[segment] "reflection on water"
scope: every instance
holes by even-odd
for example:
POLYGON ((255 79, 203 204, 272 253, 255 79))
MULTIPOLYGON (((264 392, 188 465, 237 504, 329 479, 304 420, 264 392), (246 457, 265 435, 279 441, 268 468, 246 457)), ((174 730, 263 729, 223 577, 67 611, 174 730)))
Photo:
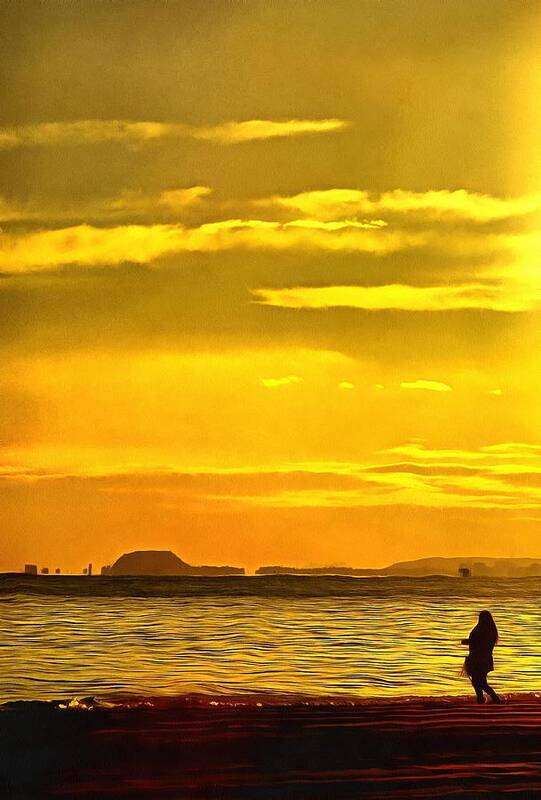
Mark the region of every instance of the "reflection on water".
POLYGON ((538 690, 541 683, 541 591, 538 579, 395 579, 273 578, 215 579, 201 583, 199 579, 98 581, 44 583, 0 577, 0 701, 15 699, 40 699, 124 691, 146 694, 204 691, 213 693, 266 692, 336 695, 378 696, 463 694, 472 690, 459 674, 465 650, 459 643, 473 627, 479 609, 490 608, 500 629, 500 643, 495 651, 494 686, 501 692, 538 690), (43 593, 54 586, 57 594, 43 593))

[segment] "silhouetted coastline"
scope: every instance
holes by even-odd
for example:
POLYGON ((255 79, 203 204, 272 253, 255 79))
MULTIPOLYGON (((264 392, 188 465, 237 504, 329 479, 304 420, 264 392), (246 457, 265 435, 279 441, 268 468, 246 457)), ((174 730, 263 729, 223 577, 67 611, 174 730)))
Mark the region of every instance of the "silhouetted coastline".
MULTIPOLYGON (((290 575, 302 576, 401 577, 459 576, 478 577, 503 577, 516 578, 541 576, 541 559, 533 558, 476 557, 433 557, 393 563, 384 567, 368 568, 333 565, 310 567, 298 567, 283 565, 260 566, 255 571, 255 576, 290 575)), ((234 576, 247 575, 243 567, 225 565, 215 566, 206 565, 196 566, 187 563, 171 551, 155 551, 146 550, 123 553, 113 564, 101 567, 101 576, 150 577, 171 577, 175 576, 196 577, 234 576)), ((24 575, 38 576, 38 570, 36 565, 26 565, 24 575)), ((91 569, 85 568, 85 577, 90 577, 91 569)), ((57 568, 55 578, 61 573, 57 568)), ((72 573, 63 573, 73 578, 72 573)))
POLYGON ((445 576, 457 576, 465 569, 470 576, 485 577, 522 577, 541 576, 541 559, 529 558, 478 557, 432 557, 394 563, 380 568, 357 568, 333 565, 318 567, 262 566, 255 571, 260 575, 339 575, 362 576, 394 576, 417 577, 438 575, 445 576))

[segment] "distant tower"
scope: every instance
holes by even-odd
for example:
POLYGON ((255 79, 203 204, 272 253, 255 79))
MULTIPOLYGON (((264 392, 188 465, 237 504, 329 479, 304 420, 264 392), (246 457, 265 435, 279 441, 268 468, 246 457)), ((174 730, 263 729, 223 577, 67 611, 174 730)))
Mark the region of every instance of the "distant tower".
POLYGON ((465 566, 460 566, 458 571, 460 576, 460 577, 465 578, 471 577, 471 569, 465 566))
POLYGON ((43 567, 41 570, 41 574, 47 575, 48 573, 49 575, 49 568, 47 567, 43 567))
POLYGON ((37 565, 33 564, 25 564, 24 571, 25 574, 28 574, 37 575, 38 571, 38 569, 37 565))
POLYGON ((92 563, 89 563, 87 573, 90 577, 92 574, 92 563))

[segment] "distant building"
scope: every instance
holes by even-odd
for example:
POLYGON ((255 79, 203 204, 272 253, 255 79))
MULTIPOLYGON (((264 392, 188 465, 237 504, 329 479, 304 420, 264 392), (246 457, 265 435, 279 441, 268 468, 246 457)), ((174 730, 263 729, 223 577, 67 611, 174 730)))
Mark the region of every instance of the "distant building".
POLYGON ((25 564, 24 569, 24 573, 27 574, 37 575, 38 573, 38 569, 37 565, 33 564, 25 564))
POLYGON ((84 569, 83 567, 83 575, 87 575, 88 574, 88 570, 86 566, 84 569))
POLYGON ((41 574, 49 574, 49 568, 47 567, 43 567, 41 570, 41 574))
POLYGON ((87 573, 90 577, 92 574, 92 563, 89 563, 87 573))
POLYGON ((471 569, 465 566, 460 566, 458 572, 459 572, 459 576, 465 578, 471 577, 471 569))
POLYGON ((111 574, 111 565, 101 566, 101 574, 102 576, 111 574))
POLYGON ((61 574, 61 570, 60 568, 56 568, 55 570, 55 574, 61 574))

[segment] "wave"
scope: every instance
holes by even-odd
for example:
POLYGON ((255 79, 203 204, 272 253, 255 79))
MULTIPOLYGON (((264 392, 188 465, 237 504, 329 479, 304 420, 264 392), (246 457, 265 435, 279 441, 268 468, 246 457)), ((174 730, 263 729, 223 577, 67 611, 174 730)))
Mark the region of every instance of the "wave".
MULTIPOLYGON (((200 691, 176 695, 148 695, 129 693, 64 698, 55 700, 17 700, 0 704, 0 712, 19 710, 53 710, 73 712, 135 710, 174 711, 190 708, 209 709, 255 709, 259 708, 292 709, 312 708, 345 709, 378 709, 399 712, 407 710, 470 709, 478 706, 471 695, 439 695, 430 696, 408 695, 390 697, 318 696, 289 693, 258 692, 233 694, 206 694, 200 691)), ((504 705, 522 712, 528 708, 541 715, 541 692, 511 692, 500 696, 504 705)), ((488 704, 483 713, 494 704, 488 704)))
POLYGON ((193 577, 182 576, 153 577, 45 575, 29 575, 18 573, 0 573, 0 602, 6 602, 18 595, 68 596, 81 597, 203 597, 207 596, 262 597, 346 597, 350 596, 389 597, 402 595, 460 597, 499 597, 514 596, 537 597, 541 595, 539 577, 507 578, 475 577, 467 580, 451 576, 436 575, 419 577, 397 576, 376 576, 290 575, 193 577))

